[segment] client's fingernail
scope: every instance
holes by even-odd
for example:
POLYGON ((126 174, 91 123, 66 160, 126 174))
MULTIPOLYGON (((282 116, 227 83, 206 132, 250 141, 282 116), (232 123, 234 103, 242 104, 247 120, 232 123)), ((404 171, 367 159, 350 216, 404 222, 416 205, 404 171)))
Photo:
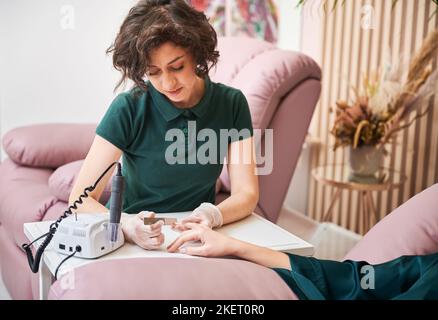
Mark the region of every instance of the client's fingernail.
POLYGON ((180 248, 179 251, 181 253, 186 253, 186 248, 180 248))

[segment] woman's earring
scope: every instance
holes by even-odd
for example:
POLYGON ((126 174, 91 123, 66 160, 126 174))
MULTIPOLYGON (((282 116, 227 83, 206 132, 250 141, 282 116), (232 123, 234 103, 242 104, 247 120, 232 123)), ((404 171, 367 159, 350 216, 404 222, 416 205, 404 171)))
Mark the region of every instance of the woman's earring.
POLYGON ((196 75, 201 76, 203 72, 203 69, 201 65, 197 65, 195 69, 195 71, 196 75))

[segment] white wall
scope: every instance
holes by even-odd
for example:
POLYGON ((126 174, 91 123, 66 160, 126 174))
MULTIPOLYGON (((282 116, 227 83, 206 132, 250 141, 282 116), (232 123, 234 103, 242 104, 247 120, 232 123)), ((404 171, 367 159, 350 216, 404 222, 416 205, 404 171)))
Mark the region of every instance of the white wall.
MULTIPOLYGON (((4 69, 5 71, 5 42, 0 40, 0 140, 2 136, 2 125, 4 102, 3 103, 5 87, 4 81, 5 75, 4 69)), ((5 39, 6 27, 5 19, 3 17, 4 8, 6 1, 4 0, 0 0, 0 39, 5 39)), ((3 157, 3 151, 1 145, 1 139, 0 142, 0 161, 3 157)))
MULTIPOLYGON (((113 88, 119 77, 119 73, 113 69, 111 59, 105 55, 106 48, 112 43, 123 19, 136 1, 128 0, 72 0, 68 1, 58 0, 0 0, 0 130, 1 136, 14 127, 37 123, 52 122, 98 122, 113 98, 113 88)), ((1 158, 5 158, 4 151, 1 158)))
POLYGON ((301 34, 300 47, 300 51, 307 55, 311 57, 320 65, 322 61, 322 50, 323 36, 322 31, 323 19, 325 14, 322 0, 307 0, 305 5, 302 6, 301 17, 300 36, 301 34))
POLYGON ((297 4, 298 0, 275 0, 275 2, 279 11, 278 24, 279 22, 278 37, 278 47, 284 49, 298 51, 300 50, 301 34, 301 7, 297 8, 297 4))

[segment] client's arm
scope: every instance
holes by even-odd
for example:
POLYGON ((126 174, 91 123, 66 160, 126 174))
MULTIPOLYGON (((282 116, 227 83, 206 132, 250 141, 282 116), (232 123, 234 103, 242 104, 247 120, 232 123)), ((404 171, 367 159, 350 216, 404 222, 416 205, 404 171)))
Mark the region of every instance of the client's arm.
POLYGON ((252 244, 229 237, 218 232, 214 231, 206 226, 195 223, 188 223, 185 225, 189 230, 185 231, 172 243, 167 248, 169 252, 178 252, 193 255, 212 257, 225 256, 235 256, 271 268, 278 268, 291 269, 289 258, 286 254, 252 244), (183 246, 187 241, 201 241, 202 246, 183 246))

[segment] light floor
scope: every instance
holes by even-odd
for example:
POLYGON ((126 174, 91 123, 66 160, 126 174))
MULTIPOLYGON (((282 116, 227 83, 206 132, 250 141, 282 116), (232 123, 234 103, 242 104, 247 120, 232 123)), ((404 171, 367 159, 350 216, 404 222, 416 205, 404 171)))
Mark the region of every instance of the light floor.
POLYGON ((11 300, 11 298, 0 276, 0 300, 11 300))
MULTIPOLYGON (((346 230, 332 223, 318 223, 308 218, 303 215, 284 208, 283 208, 278 221, 278 225, 296 235, 315 246, 315 252, 314 257, 322 259, 328 259, 340 261, 351 248, 360 240, 361 236, 346 230)), ((9 300, 11 299, 0 277, 0 300, 9 300)))
POLYGON ((314 258, 325 259, 340 261, 343 260, 344 256, 349 252, 362 237, 362 236, 332 223, 319 223, 299 213, 283 208, 278 219, 277 224, 283 228, 298 236, 304 240, 314 245, 315 249, 314 258))

